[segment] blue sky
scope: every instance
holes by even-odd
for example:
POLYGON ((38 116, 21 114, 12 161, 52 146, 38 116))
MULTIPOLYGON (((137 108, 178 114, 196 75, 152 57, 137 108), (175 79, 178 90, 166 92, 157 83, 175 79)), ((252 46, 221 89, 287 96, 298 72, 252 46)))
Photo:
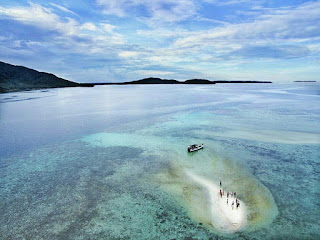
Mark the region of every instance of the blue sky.
POLYGON ((61 77, 78 82, 113 82, 133 80, 151 76, 172 79, 206 78, 212 80, 225 79, 230 80, 269 80, 274 81, 319 80, 320 72, 320 1, 284 0, 120 0, 48 0, 14 1, 0 0, 0 60, 13 64, 26 66, 42 71, 51 72, 61 77))

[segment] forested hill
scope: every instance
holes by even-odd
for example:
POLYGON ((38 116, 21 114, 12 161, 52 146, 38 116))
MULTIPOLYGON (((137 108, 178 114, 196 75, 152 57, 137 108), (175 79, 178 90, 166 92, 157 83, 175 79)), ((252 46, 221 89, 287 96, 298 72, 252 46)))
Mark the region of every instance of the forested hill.
POLYGON ((38 71, 21 66, 17 66, 6 63, 0 61, 0 93, 18 91, 19 91, 48 88, 71 87, 81 86, 81 84, 69 81, 58 77, 52 74, 38 71))

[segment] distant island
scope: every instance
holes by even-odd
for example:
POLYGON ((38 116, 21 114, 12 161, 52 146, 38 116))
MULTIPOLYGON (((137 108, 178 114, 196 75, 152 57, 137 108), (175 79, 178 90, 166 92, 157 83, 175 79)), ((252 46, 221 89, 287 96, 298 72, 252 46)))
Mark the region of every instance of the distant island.
POLYGON ((17 66, 6 63, 0 61, 0 93, 12 92, 19 91, 34 90, 38 89, 51 88, 71 87, 94 86, 91 84, 82 84, 66 80, 58 77, 50 73, 41 72, 28 68, 21 66, 17 66))
POLYGON ((315 81, 304 81, 301 80, 297 81, 293 81, 296 82, 317 82, 315 81))
POLYGON ((155 78, 151 77, 150 78, 146 78, 144 79, 127 82, 104 83, 91 83, 94 85, 119 85, 148 84, 208 84, 227 83, 273 83, 269 81, 228 81, 226 80, 212 81, 205 79, 191 79, 183 81, 180 81, 172 79, 168 80, 168 79, 155 78))
POLYGON ((42 72, 22 66, 18 66, 6 63, 0 61, 0 93, 34 90, 40 89, 51 88, 74 87, 92 87, 96 85, 114 85, 153 84, 206 84, 229 83, 273 83, 268 81, 228 81, 222 80, 216 81, 212 81, 205 79, 191 79, 184 81, 180 81, 172 79, 169 80, 167 79, 156 78, 152 77, 139 80, 131 81, 127 82, 105 83, 79 83, 70 81, 56 76, 50 73, 42 72))

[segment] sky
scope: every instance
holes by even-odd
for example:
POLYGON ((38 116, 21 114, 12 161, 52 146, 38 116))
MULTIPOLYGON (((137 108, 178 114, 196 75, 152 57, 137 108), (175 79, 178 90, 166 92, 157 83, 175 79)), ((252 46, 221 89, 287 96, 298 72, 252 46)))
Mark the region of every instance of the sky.
POLYGON ((194 78, 204 78, 212 80, 265 80, 283 82, 301 80, 320 80, 320 1, 284 0, 128 0, 0 0, 0 61, 44 71, 77 82, 114 82, 129 81, 149 77, 183 80, 194 78))

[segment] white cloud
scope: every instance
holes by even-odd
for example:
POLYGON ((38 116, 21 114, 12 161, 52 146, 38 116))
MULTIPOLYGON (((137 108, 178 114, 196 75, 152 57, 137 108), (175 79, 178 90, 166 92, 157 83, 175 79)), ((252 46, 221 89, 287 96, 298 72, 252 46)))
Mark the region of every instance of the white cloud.
MULTIPOLYGON (((250 22, 231 24, 200 31, 189 31, 185 30, 181 27, 171 28, 159 28, 148 30, 140 30, 136 33, 150 40, 159 41, 161 45, 166 41, 174 40, 173 44, 163 45, 160 47, 148 49, 148 51, 141 50, 135 51, 124 51, 119 53, 120 57, 128 61, 128 64, 144 66, 178 67, 182 71, 192 69, 200 74, 204 71, 209 74, 208 69, 215 69, 211 71, 240 71, 241 66, 251 64, 254 58, 254 62, 261 61, 271 62, 277 59, 285 59, 306 57, 317 51, 319 44, 306 44, 306 42, 315 41, 319 40, 320 27, 317 23, 320 18, 320 2, 312 2, 307 4, 289 8, 285 8, 269 10, 260 14, 260 16, 250 22)), ((243 73, 243 78, 248 78, 247 74, 243 73)))
POLYGON ((166 71, 152 70, 136 70, 138 71, 134 71, 137 73, 144 76, 165 76, 174 74, 175 72, 170 71, 166 71))
POLYGON ((71 51, 82 53, 95 53, 102 52, 106 49, 119 45, 124 44, 125 42, 122 35, 113 32, 112 24, 107 25, 105 24, 99 25, 89 22, 82 24, 70 17, 62 17, 51 11, 51 9, 36 4, 30 3, 30 6, 22 7, 16 7, 8 8, 0 7, 0 18, 12 19, 26 25, 30 25, 38 28, 42 30, 45 37, 47 32, 55 31, 59 34, 54 35, 54 39, 50 39, 47 44, 61 47, 61 49, 67 49, 71 51), (106 29, 108 30, 108 34, 106 34, 106 29))
POLYGON ((320 51, 320 43, 317 43, 313 44, 308 44, 307 46, 310 50, 310 51, 319 53, 320 51))
POLYGON ((124 0, 125 1, 109 0, 96 0, 97 4, 103 6, 104 8, 104 13, 109 15, 113 15, 121 17, 124 17, 125 15, 125 6, 131 6, 130 1, 124 0))
POLYGON ((229 50, 230 52, 249 44, 262 45, 293 44, 299 41, 301 42, 314 40, 318 38, 320 33, 320 25, 316 23, 320 22, 320 1, 312 2, 294 8, 269 11, 268 14, 263 14, 255 20, 250 22, 226 25, 221 27, 216 27, 209 30, 202 31, 190 32, 189 36, 180 38, 175 41, 174 46, 188 48, 196 46, 201 46, 201 48, 213 48, 214 51, 229 50))
MULTIPOLYGON (((189 18, 195 15, 197 11, 197 7, 195 1, 191 0, 134 0, 126 0, 122 1, 116 0, 96 0, 97 4, 98 4, 104 8, 104 13, 110 15, 114 15, 120 17, 131 16, 134 14, 132 9, 137 8, 144 8, 147 12, 145 13, 151 17, 141 17, 145 20, 153 23, 157 21, 164 22, 174 22, 184 20, 189 18)), ((139 16, 132 16, 137 18, 142 18, 139 16)))
POLYGON ((23 58, 30 57, 34 57, 34 53, 32 51, 25 49, 17 49, 9 47, 1 46, 0 47, 0 51, 4 56, 9 57, 19 57, 23 58))
POLYGON ((120 17, 134 17, 142 20, 150 24, 154 25, 154 24, 158 25, 162 23, 171 23, 189 19, 192 17, 200 21, 209 21, 217 23, 224 23, 224 22, 217 20, 205 18, 201 17, 198 12, 200 6, 204 3, 208 3, 214 5, 233 5, 249 3, 255 6, 264 0, 222 0, 224 1, 216 0, 96 0, 97 4, 103 7, 103 12, 108 15, 114 15, 120 17), (135 9, 137 8, 145 12, 146 17, 142 17, 136 14, 135 9))
POLYGON ((183 37, 190 36, 190 32, 180 27, 181 28, 176 27, 178 28, 170 29, 162 28, 158 28, 150 30, 138 30, 137 33, 139 35, 146 37, 156 38, 161 37, 168 38, 183 37))
POLYGON ((67 12, 65 13, 70 13, 76 15, 78 15, 76 13, 72 11, 67 8, 57 4, 51 3, 49 4, 51 5, 62 11, 67 12))
POLYGON ((101 25, 103 30, 111 34, 112 33, 114 33, 114 29, 116 29, 116 26, 115 26, 111 24, 106 23, 102 23, 99 25, 101 25))
POLYGON ((247 3, 256 4, 262 2, 261 0, 202 0, 205 2, 217 5, 237 5, 247 3))
POLYGON ((0 7, 0 18, 6 18, 13 19, 27 25, 31 25, 36 26, 40 28, 45 29, 57 31, 64 34, 74 34, 75 30, 79 25, 74 19, 70 18, 66 18, 62 19, 57 15, 53 13, 50 9, 43 7, 37 4, 30 3, 30 7, 16 7, 8 8, 0 7))
POLYGON ((96 28, 95 24, 88 22, 83 24, 82 24, 81 28, 85 30, 94 31, 98 30, 97 29, 97 26, 96 28))
POLYGON ((121 51, 120 53, 119 51, 119 56, 123 58, 130 58, 139 56, 143 54, 143 52, 133 51, 121 51))

